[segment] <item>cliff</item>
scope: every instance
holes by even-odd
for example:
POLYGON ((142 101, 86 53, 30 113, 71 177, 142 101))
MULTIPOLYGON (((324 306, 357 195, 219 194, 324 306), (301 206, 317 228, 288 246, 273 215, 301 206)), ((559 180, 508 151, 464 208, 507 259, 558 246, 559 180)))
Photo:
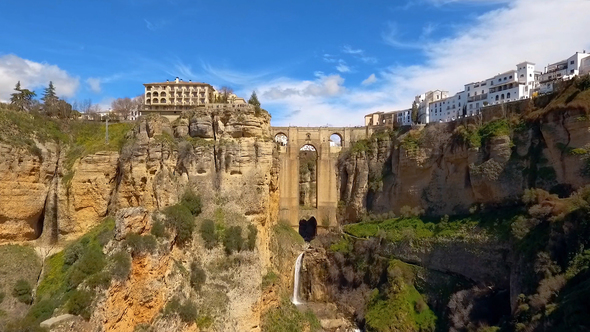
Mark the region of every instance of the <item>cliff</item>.
MULTIPOLYGON (((106 261, 114 260, 120 252, 130 252, 132 257, 129 276, 123 280, 111 282, 107 288, 96 288, 89 321, 80 320, 72 326, 74 330, 134 331, 141 324, 157 325, 159 331, 196 330, 195 324, 186 324, 178 316, 164 317, 162 313, 173 298, 198 304, 202 324, 215 326, 221 330, 259 330, 261 315, 276 295, 263 293, 260 287, 263 275, 269 270, 274 256, 270 248, 270 237, 278 210, 277 163, 273 155, 274 143, 270 137, 270 116, 264 111, 257 111, 252 107, 235 108, 221 107, 184 112, 173 124, 163 117, 142 118, 136 125, 111 124, 109 145, 104 144, 104 124, 88 124, 83 136, 77 124, 60 124, 70 137, 58 135, 38 139, 39 133, 32 129, 23 133, 32 139, 22 144, 3 136, 0 145, 0 243, 13 242, 30 243, 55 253, 56 249, 66 245, 66 257, 70 248, 86 247, 89 242, 79 241, 104 228, 104 218, 110 215, 115 219, 113 233, 104 233, 99 241, 106 261), (167 231, 163 237, 157 237, 157 246, 148 253, 137 252, 130 243, 138 238, 154 238, 151 234, 155 221, 167 219, 161 212, 178 203, 187 192, 199 194, 203 208, 195 221, 194 231, 188 244, 178 244, 173 232, 167 231), (252 237, 252 244, 238 245, 239 253, 228 255, 219 243, 211 248, 204 244, 198 230, 206 220, 214 220, 217 227, 241 229, 241 238, 252 237), (193 289, 186 271, 191 271, 195 261, 205 271, 206 281, 198 292, 193 289)), ((44 291, 50 284, 63 281, 53 280, 52 268, 65 253, 61 252, 48 260, 40 278, 40 294, 35 303, 51 300, 58 313, 70 310, 61 290, 44 291)), ((62 269, 67 284, 75 272, 65 265, 62 269)), ((83 286, 67 292, 77 292, 90 286, 83 286)))
POLYGON ((536 113, 537 119, 531 120, 526 114, 489 111, 486 121, 477 117, 451 123, 436 123, 393 132, 376 133, 371 139, 355 144, 351 151, 341 157, 339 170, 341 199, 347 206, 345 218, 348 222, 360 219, 364 213, 382 214, 391 211, 399 213, 404 206, 424 210, 426 214, 435 216, 463 214, 482 205, 512 204, 519 201, 525 189, 533 187, 540 188, 565 196, 590 182, 586 167, 586 147, 590 142, 588 133, 590 126, 585 109, 567 107, 563 109, 547 109, 536 113))

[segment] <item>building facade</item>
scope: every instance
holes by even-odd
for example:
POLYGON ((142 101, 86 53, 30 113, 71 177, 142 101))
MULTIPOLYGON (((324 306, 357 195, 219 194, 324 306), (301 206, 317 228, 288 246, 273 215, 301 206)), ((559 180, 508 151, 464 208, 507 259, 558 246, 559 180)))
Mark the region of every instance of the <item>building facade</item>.
MULTIPOLYGON (((187 110, 194 107, 216 102, 221 97, 223 93, 216 91, 214 87, 207 83, 195 82, 190 81, 186 82, 177 77, 173 82, 168 81, 159 83, 150 83, 144 84, 145 89, 144 96, 144 111, 176 110, 177 111, 187 110)), ((227 102, 231 104, 246 104, 245 100, 236 96, 235 94, 229 94, 227 102)))
POLYGON ((392 128, 395 126, 403 126, 412 125, 411 112, 413 111, 410 109, 403 110, 399 110, 388 112, 378 112, 366 115, 365 118, 365 126, 370 127, 379 127, 392 128))
POLYGON ((576 76, 590 73, 590 61, 589 59, 590 55, 584 51, 583 53, 578 52, 567 59, 548 65, 540 76, 539 81, 540 86, 539 93, 550 93, 554 91, 554 86, 556 82, 570 79, 576 76))
POLYGON ((430 109, 431 104, 437 103, 447 98, 448 98, 449 91, 437 90, 433 90, 420 95, 415 97, 414 103, 418 108, 418 112, 417 123, 427 123, 431 122, 430 117, 431 114, 430 109))

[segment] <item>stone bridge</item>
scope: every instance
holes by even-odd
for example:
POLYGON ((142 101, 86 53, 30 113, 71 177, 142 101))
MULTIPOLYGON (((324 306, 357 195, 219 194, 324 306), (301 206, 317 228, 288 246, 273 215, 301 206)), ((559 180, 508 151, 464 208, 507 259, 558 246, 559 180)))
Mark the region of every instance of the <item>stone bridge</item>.
POLYGON ((281 169, 279 177, 280 199, 280 207, 279 218, 287 221, 294 227, 298 227, 300 219, 315 217, 319 227, 333 226, 337 225, 336 215, 339 197, 337 178, 337 162, 340 151, 350 147, 355 141, 369 137, 373 130, 368 127, 271 127, 271 132, 276 141, 281 141, 279 149, 281 169), (313 146, 317 152, 316 177, 316 203, 313 209, 300 209, 299 198, 299 163, 300 149, 307 145, 313 146), (330 136, 335 135, 339 136, 340 145, 336 140, 332 141, 330 136), (286 135, 286 142, 283 140, 286 135))

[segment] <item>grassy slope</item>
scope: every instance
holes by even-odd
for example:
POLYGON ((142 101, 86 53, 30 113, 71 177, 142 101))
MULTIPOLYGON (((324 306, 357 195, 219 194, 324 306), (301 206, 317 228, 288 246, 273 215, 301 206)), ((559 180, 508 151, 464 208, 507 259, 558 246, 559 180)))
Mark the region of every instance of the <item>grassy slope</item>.
MULTIPOLYGON (((4 293, 4 298, 0 306, 1 311, 7 312, 13 301, 12 290, 15 284, 18 279, 25 279, 33 288, 36 284, 41 268, 41 261, 32 247, 15 245, 5 245, 0 247, 0 293, 4 293)), ((0 314, 0 323, 5 315, 0 314)))

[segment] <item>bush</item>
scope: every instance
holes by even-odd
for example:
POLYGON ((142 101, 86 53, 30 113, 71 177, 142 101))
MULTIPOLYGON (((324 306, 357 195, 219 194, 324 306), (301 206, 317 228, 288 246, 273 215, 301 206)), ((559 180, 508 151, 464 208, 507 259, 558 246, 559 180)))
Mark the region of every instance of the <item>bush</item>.
POLYGON ((189 300, 187 300, 184 304, 179 307, 178 314, 181 320, 186 323, 195 322, 198 316, 197 312, 197 308, 195 303, 189 300))
POLYGON ((89 321, 91 314, 90 307, 92 303, 94 297, 94 293, 89 291, 84 291, 74 290, 72 293, 66 306, 68 313, 81 316, 85 319, 89 321))
POLYGON ((83 245, 79 242, 75 242, 75 243, 67 247, 64 251, 64 269, 66 269, 73 265, 83 254, 84 253, 84 249, 83 245))
POLYGON ((241 251, 243 247, 243 239, 241 235, 242 234, 242 230, 240 226, 231 226, 226 232, 223 242, 224 247, 227 254, 230 255, 235 251, 241 251))
POLYGON ((14 287, 12 292, 12 296, 14 297, 20 302, 27 304, 31 304, 33 299, 32 296, 32 290, 31 285, 27 281, 23 279, 19 279, 16 283, 14 287))
POLYGON ((173 297, 166 305, 163 311, 163 317, 169 317, 175 314, 178 314, 181 320, 186 323, 192 322, 196 321, 198 316, 197 313, 197 308, 195 303, 189 300, 186 301, 181 305, 177 297, 173 297))
POLYGON ((180 302, 177 297, 173 297, 166 305, 164 308, 163 312, 163 316, 165 317, 169 317, 174 314, 177 313, 180 307, 180 302))
POLYGON ((89 288, 93 289, 98 288, 107 288, 110 284, 112 277, 111 273, 110 273, 106 271, 102 271, 102 272, 95 274, 94 274, 87 279, 86 280, 86 284, 89 288))
POLYGON ((120 251, 116 253, 111 257, 112 266, 111 264, 111 273, 114 278, 121 281, 127 279, 131 270, 131 258, 127 252, 120 251))
POLYGON ((205 248, 210 249, 214 248, 217 244, 217 238, 215 230, 215 225, 213 220, 204 220, 201 226, 200 230, 201 236, 203 239, 205 243, 205 248))
POLYGON ((163 223, 159 220, 157 220, 152 224, 151 234, 157 238, 160 238, 165 237, 165 227, 163 223))
POLYGON ((206 274, 204 270, 203 270, 198 262, 195 261, 191 263, 191 265, 190 282, 191 286, 195 291, 199 291, 202 287, 206 280, 206 274))
POLYGON ((169 207, 164 210, 164 214, 166 215, 166 226, 176 231, 176 240, 181 246, 190 240, 195 227, 194 218, 190 211, 186 206, 179 204, 169 207))
POLYGON ((152 253, 155 251, 157 244, 156 238, 152 235, 145 235, 143 236, 135 233, 131 233, 127 235, 126 241, 126 245, 131 248, 134 255, 145 253, 152 253))
POLYGON ((246 246, 248 250, 252 251, 254 250, 256 246, 257 232, 258 232, 256 226, 252 225, 248 225, 248 237, 247 241, 246 246))
POLYGON ((106 264, 104 255, 102 252, 102 248, 98 244, 94 243, 86 246, 82 255, 72 267, 71 271, 68 277, 68 285, 70 289, 74 289, 90 275, 100 272, 106 264))
POLYGON ((190 211, 193 216, 196 216, 200 214, 202 209, 202 204, 199 196, 198 196, 191 190, 187 190, 184 194, 181 200, 180 204, 184 205, 190 211))
POLYGON ((5 297, 5 293, 4 292, 0 292, 0 304, 2 303, 5 297))

